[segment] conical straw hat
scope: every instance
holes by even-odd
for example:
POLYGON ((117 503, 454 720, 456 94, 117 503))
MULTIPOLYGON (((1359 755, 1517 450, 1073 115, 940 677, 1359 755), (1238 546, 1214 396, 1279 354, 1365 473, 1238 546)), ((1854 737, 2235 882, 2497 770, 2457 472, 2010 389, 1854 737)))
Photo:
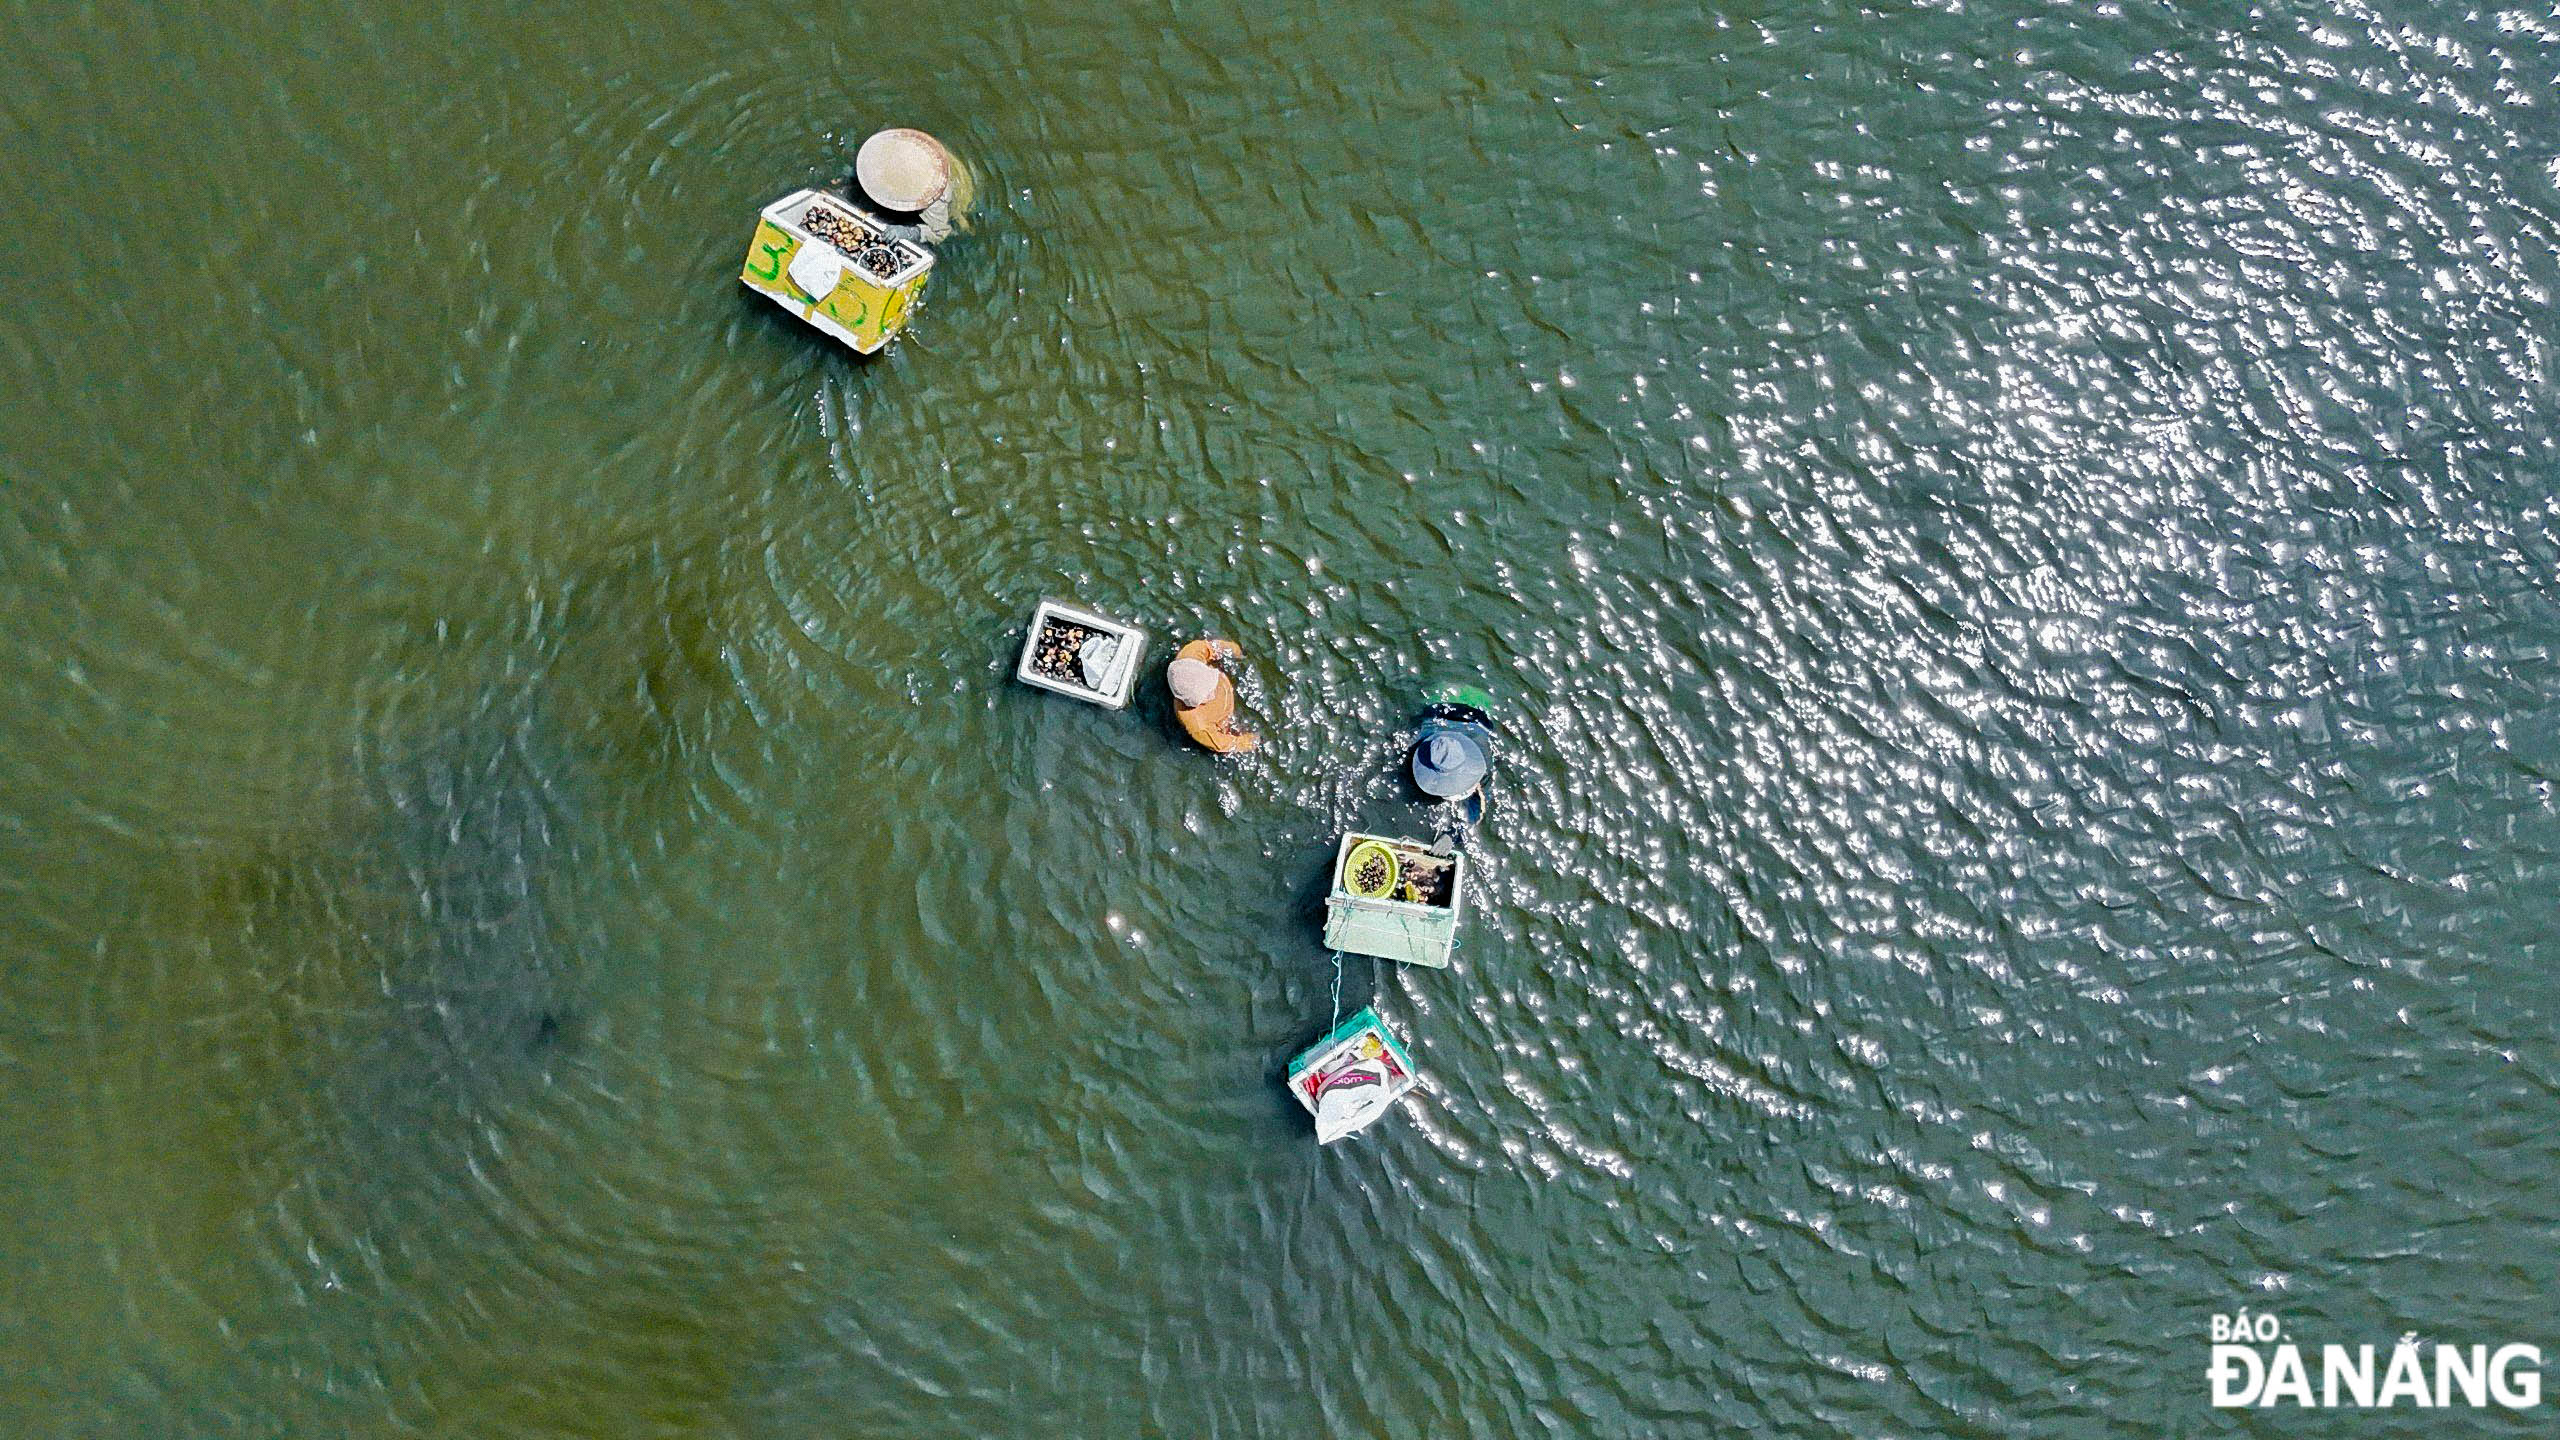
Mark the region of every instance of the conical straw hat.
POLYGON ((1169 688, 1180 707, 1191 708, 1207 704, 1216 694, 1219 675, 1216 669, 1196 659, 1178 658, 1168 664, 1166 675, 1169 688))
POLYGON ((922 131, 904 128, 882 130, 868 137, 857 152, 855 168, 857 182, 873 201, 896 211, 920 212, 941 198, 950 185, 950 164, 940 144, 922 131))

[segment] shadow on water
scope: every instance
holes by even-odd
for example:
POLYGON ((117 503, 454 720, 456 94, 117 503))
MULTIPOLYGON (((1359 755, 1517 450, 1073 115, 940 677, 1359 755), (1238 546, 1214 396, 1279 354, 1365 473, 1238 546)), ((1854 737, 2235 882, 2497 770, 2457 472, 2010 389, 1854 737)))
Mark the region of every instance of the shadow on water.
POLYGON ((144 1396, 94 1399, 117 1373, 156 1372, 166 1394, 205 1393, 201 1379, 268 1334, 313 1336, 345 1388, 260 1403, 287 1407, 234 1418, 248 1429, 321 1425, 305 1407, 362 1396, 357 1414, 380 1414, 384 1395, 423 1394, 436 1423, 486 1423, 482 1433, 570 1433, 577 1417, 550 1411, 531 1361, 625 1367, 586 1386, 666 1397, 726 1393, 725 1357, 753 1353, 751 1307, 690 1314, 682 1296, 753 1289, 759 1264, 746 1219, 695 1193, 665 1195, 656 1226, 564 1240, 551 1217, 603 1209, 686 1167, 681 1133, 598 1154, 595 1126, 626 1126, 631 1094, 659 1087, 614 1033, 618 890, 645 879, 595 866, 596 855, 681 856, 699 801, 702 751, 740 709, 717 552, 613 551, 550 594, 452 606, 404 625, 411 645, 388 666, 403 679, 337 775, 305 774, 298 805, 239 806, 185 847, 123 854, 124 909, 100 941, 89 1035, 17 1037, 10 1048, 39 1062, 58 1043, 89 1052, 57 1073, 82 1120, 41 1170, 15 1177, 15 1188, 58 1196, 85 1238, 30 1242, 69 1253, 87 1244, 185 1279, 121 1322, 132 1350, 62 1358, 61 1405, 29 1434, 95 1423, 106 1433, 167 1433, 144 1396), (434 1276, 470 1278, 482 1323, 460 1335, 401 1300, 434 1276), (564 1354, 542 1341, 562 1326, 591 1332, 564 1354))
POLYGON ((585 1025, 581 988, 603 956, 593 926, 576 920, 597 837, 628 821, 664 832, 684 805, 686 757, 696 752, 734 688, 723 664, 719 591, 710 560, 646 551, 598 566, 555 603, 545 598, 504 624, 537 641, 530 661, 503 665, 498 681, 480 686, 457 720, 427 714, 395 724, 361 760, 354 811, 339 830, 244 882, 246 932, 356 960, 370 998, 347 1058, 359 1090, 373 1102, 353 1108, 354 1129, 415 1136, 420 1115, 501 1105, 578 1052, 585 1025))
MULTIPOLYGON (((564 806, 527 723, 486 721, 426 738, 366 786, 339 791, 305 821, 151 865, 131 865, 130 908, 101 943, 115 969, 100 978, 81 1086, 65 1096, 80 1118, 45 1158, 80 1222, 59 1248, 89 1247, 172 1279, 128 1309, 121 1349, 60 1357, 55 1411, 27 1433, 155 1434, 188 1429, 155 1409, 159 1396, 220 1394, 208 1378, 279 1335, 316 1334, 351 1374, 363 1370, 369 1304, 476 1227, 451 1204, 455 1176, 490 1173, 500 1136, 540 1102, 581 1047, 584 1024, 553 908, 564 806), (88 1378, 104 1383, 127 1366, 158 1379, 107 1398, 88 1378)), ((242 1433, 314 1422, 286 1409, 228 1417, 242 1433)))
POLYGON ((493 1087, 510 1087, 544 1071, 562 1044, 572 968, 557 942, 548 892, 563 861, 567 816, 555 759, 545 762, 531 715, 492 714, 420 748, 382 774, 375 856, 353 861, 346 888, 361 893, 387 886, 390 900, 415 912, 376 954, 385 1023, 361 1053, 359 1071, 387 1128, 408 1129, 396 1118, 405 1110, 435 1111, 459 1102, 468 1108, 493 1087))

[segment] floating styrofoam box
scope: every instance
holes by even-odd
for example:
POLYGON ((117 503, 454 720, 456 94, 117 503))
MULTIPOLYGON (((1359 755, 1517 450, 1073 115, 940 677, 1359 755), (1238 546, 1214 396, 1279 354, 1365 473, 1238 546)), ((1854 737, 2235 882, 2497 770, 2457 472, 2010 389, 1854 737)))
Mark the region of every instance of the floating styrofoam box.
POLYGON ((743 282, 816 328, 868 355, 882 349, 904 327, 928 280, 936 257, 928 247, 890 236, 858 205, 826 192, 804 188, 763 209, 741 276, 743 282))
POLYGON ((1460 852, 1441 854, 1415 839, 1347 832, 1340 841, 1329 887, 1324 941, 1330 949, 1440 968, 1449 966, 1464 902, 1466 857, 1460 852))
POLYGON ((1419 1084, 1419 1075, 1408 1052, 1372 1009, 1363 1008, 1290 1062, 1286 1078, 1289 1088, 1314 1119, 1318 1141, 1328 1143, 1376 1123, 1396 1101, 1419 1084))
POLYGON ((1015 674, 1023 683, 1113 709, 1128 705, 1147 644, 1147 632, 1059 600, 1043 599, 1034 610, 1015 674))

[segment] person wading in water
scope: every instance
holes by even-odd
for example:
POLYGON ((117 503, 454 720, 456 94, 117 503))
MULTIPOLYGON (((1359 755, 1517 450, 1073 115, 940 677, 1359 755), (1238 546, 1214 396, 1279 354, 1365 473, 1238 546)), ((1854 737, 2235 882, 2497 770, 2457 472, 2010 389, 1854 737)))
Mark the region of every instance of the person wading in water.
POLYGON ((857 152, 852 185, 876 221, 894 238, 931 245, 948 238, 957 226, 965 227, 967 212, 974 199, 975 182, 967 166, 931 135, 911 128, 892 128, 869 135, 857 152))
POLYGON ((1175 702, 1175 716, 1193 741, 1216 753, 1238 753, 1256 748, 1261 741, 1258 734, 1241 728, 1236 722, 1236 692, 1232 681, 1221 667, 1221 661, 1241 661, 1241 650, 1231 642, 1218 639, 1199 639, 1184 645, 1166 669, 1166 680, 1175 702))
POLYGON ((1415 786, 1428 799, 1453 805, 1458 825, 1454 834, 1442 837, 1463 845, 1468 828, 1480 822, 1484 814, 1486 781, 1490 775, 1494 736, 1485 706, 1491 699, 1479 690, 1457 690, 1431 700, 1420 712, 1417 737, 1409 754, 1409 770, 1415 786))

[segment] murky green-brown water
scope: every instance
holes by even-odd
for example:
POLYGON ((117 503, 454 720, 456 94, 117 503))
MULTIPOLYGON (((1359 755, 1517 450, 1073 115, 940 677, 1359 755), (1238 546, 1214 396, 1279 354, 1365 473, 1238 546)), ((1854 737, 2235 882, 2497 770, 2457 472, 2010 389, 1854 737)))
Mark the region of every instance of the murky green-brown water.
POLYGON ((2560 1340, 2549 1324, 2559 1179, 2560 518, 2560 25, 2548 7, 2274 3, 1349 6, 324 5, 6 8, 0 58, 0 1431, 25 1436, 1814 1436, 2506 1433, 2506 1412, 2237 1418, 2206 1408, 2206 1317, 2271 1305, 2309 1340, 2560 1340), (1274 1077, 1334 1002, 1310 907, 1340 828, 1413 822, 1392 766, 1423 677, 1491 686, 1508 733, 1478 908, 1453 971, 1343 974, 1412 1038, 1431 1086, 1370 1136, 1320 1152, 1274 1077), (735 285, 752 212, 890 121, 941 132, 980 167, 987 203, 903 347, 863 365, 735 285), (1015 627, 1043 592, 1251 650, 1268 748, 1223 764, 1172 743, 1160 692, 1113 716, 1010 684, 1015 627))

